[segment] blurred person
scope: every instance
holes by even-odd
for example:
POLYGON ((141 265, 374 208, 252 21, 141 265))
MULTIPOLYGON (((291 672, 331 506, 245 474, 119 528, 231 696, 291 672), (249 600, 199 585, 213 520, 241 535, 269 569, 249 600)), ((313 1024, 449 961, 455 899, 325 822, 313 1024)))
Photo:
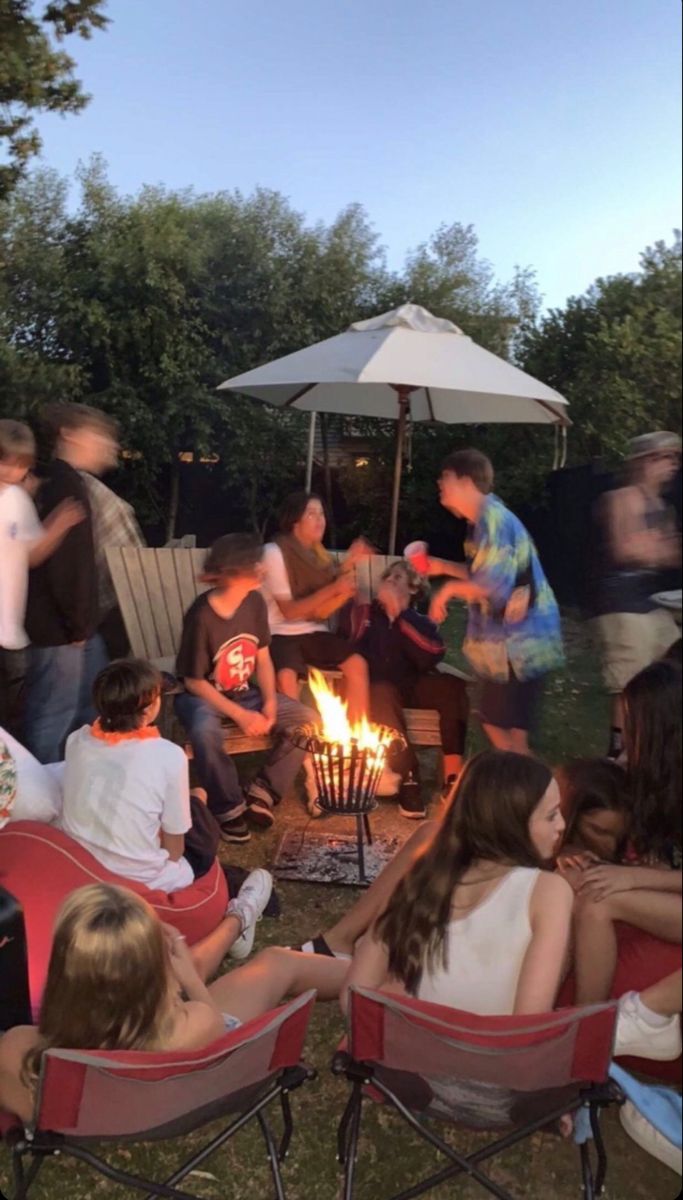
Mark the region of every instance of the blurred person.
POLYGON ((70 530, 54 553, 30 573, 26 625, 31 644, 27 675, 23 742, 39 761, 46 763, 62 760, 66 739, 73 730, 95 719, 90 692, 95 678, 108 660, 103 640, 97 632, 98 621, 96 564, 91 503, 81 472, 99 475, 116 465, 118 454, 117 427, 113 419, 99 410, 83 404, 65 403, 51 406, 43 416, 54 441, 54 455, 38 495, 38 512, 46 519, 65 501, 78 501, 84 513, 84 519, 70 530))
POLYGON ((448 574, 454 578, 440 587, 431 600, 430 616, 438 625, 446 619, 449 603, 456 598, 468 605, 468 626, 463 651, 482 682, 479 710, 483 727, 493 747, 529 754, 529 735, 534 726, 546 674, 564 664, 560 617, 557 603, 545 576, 533 540, 520 520, 493 493, 494 470, 489 458, 475 449, 452 452, 445 460, 438 483, 441 504, 456 516, 468 520, 470 528, 465 545, 466 564, 430 560, 430 575, 448 574))
POLYGON ((657 591, 659 578, 666 570, 680 566, 681 543, 674 510, 664 498, 680 466, 681 440, 676 433, 660 431, 634 438, 630 444, 624 484, 601 496, 596 507, 597 549, 596 560, 601 566, 596 584, 592 627, 601 650, 605 686, 612 699, 611 727, 609 754, 618 758, 623 744, 623 691, 630 679, 650 663, 666 654, 681 634, 672 614, 656 605, 651 596, 657 591))

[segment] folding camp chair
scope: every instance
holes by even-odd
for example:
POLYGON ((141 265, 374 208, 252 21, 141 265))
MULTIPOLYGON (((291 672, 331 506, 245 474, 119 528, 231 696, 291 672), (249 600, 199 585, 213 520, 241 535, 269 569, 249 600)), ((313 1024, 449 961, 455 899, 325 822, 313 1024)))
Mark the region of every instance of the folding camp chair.
POLYGON ((338 1130, 338 1157, 345 1170, 344 1200, 352 1200, 364 1097, 390 1104, 419 1136, 445 1155, 449 1165, 393 1196, 391 1200, 409 1200, 460 1174, 466 1174, 499 1200, 514 1200, 510 1193, 481 1170, 479 1165, 564 1115, 586 1106, 597 1153, 597 1170, 595 1177, 587 1143, 580 1147, 584 1197, 590 1200, 602 1190, 607 1162, 599 1124, 600 1109, 621 1095, 608 1079, 617 1009, 614 1003, 531 1016, 479 1016, 427 1002, 351 987, 349 997, 349 1049, 334 1056, 333 1071, 348 1078, 353 1088, 338 1130), (455 1126, 500 1134, 493 1141, 469 1155, 460 1153, 441 1138, 424 1118, 437 1118, 455 1126))
POLYGON ((38 1087, 34 1130, 26 1131, 16 1122, 5 1123, 5 1139, 11 1147, 14 1182, 13 1200, 24 1200, 44 1160, 57 1153, 81 1160, 111 1180, 154 1197, 166 1197, 170 1200, 196 1200, 196 1196, 175 1186, 256 1117, 265 1142, 277 1200, 284 1200, 285 1194, 280 1169, 294 1131, 288 1093, 316 1075, 300 1059, 315 995, 310 991, 290 1003, 244 1025, 204 1050, 188 1053, 117 1052, 50 1050, 44 1055, 38 1087), (117 1168, 92 1152, 92 1142, 137 1142, 180 1137, 226 1115, 235 1118, 163 1182, 153 1182, 117 1168), (277 1098, 281 1104, 284 1131, 278 1146, 264 1111, 277 1098))

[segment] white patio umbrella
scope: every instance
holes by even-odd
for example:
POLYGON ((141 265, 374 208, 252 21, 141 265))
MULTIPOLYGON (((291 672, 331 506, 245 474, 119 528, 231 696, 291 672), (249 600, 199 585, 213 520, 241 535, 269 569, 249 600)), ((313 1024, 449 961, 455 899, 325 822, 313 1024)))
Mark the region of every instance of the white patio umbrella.
POLYGON ((345 332, 223 382, 218 389, 238 392, 280 407, 292 407, 306 411, 398 419, 389 544, 389 553, 395 552, 400 487, 407 420, 440 422, 452 424, 529 423, 556 425, 565 429, 570 424, 567 401, 557 392, 477 344, 452 322, 435 317, 421 306, 406 304, 388 313, 354 324, 345 332))

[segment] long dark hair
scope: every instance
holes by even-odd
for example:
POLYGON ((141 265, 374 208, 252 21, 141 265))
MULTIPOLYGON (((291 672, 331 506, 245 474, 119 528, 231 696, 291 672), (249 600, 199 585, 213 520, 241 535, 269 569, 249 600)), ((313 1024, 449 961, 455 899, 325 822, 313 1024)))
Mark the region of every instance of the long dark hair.
POLYGON ((564 842, 571 845, 577 835, 577 828, 581 817, 591 812, 606 811, 623 813, 626 819, 630 813, 627 785, 626 772, 621 766, 612 760, 604 758, 582 758, 572 760, 557 770, 555 774, 560 790, 563 814, 566 822, 564 842))
POLYGON ((672 661, 662 660, 650 665, 632 679, 624 691, 625 720, 624 724, 625 746, 628 765, 627 774, 632 807, 631 836, 634 847, 639 854, 655 857, 667 856, 672 844, 681 848, 681 813, 682 729, 681 708, 682 676, 680 666, 672 661))
POLYGON ((399 883, 378 923, 378 932, 389 953, 389 969, 392 975, 401 980, 409 993, 416 994, 425 967, 447 966, 445 933, 451 918, 453 892, 468 869, 477 859, 512 865, 539 868, 542 863, 529 835, 529 820, 553 780, 551 770, 538 760, 510 752, 486 751, 471 759, 463 773, 453 801, 431 846, 399 883))

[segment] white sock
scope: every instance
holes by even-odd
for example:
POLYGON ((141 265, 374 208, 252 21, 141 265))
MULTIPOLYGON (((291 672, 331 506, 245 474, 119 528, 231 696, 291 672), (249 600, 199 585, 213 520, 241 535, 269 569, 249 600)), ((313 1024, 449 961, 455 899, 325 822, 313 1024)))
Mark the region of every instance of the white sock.
POLYGON ((662 1015, 655 1012, 644 1004, 638 993, 633 993, 635 1007, 639 1016, 644 1023, 654 1028, 664 1027, 671 1021, 671 1017, 662 1015))
POLYGON ((244 933, 245 929, 254 922, 254 914, 250 904, 243 899, 241 901, 239 895, 229 901, 228 907, 226 915, 235 916, 240 920, 241 927, 240 934, 244 933))

